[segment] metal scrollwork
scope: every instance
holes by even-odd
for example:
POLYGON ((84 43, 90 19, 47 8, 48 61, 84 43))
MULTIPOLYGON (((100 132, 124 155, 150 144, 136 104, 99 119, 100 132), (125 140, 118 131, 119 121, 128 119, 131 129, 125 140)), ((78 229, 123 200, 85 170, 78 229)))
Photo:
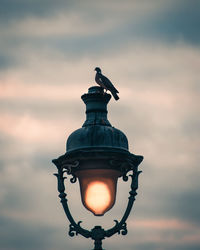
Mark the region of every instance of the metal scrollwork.
POLYGON ((118 226, 119 230, 116 232, 119 234, 126 235, 128 233, 127 226, 126 222, 124 222, 121 226, 120 223, 116 220, 113 221, 116 223, 115 227, 117 228, 118 226))
POLYGON ((53 174, 57 177, 58 183, 58 190, 61 196, 61 194, 64 194, 65 188, 64 183, 64 179, 65 181, 66 177, 63 177, 63 173, 64 173, 60 168, 58 171, 58 175, 57 173, 53 174))
POLYGON ((117 159, 113 159, 109 161, 110 166, 114 167, 116 170, 116 168, 119 169, 122 174, 122 178, 124 182, 128 181, 128 178, 127 173, 135 168, 135 167, 131 160, 127 159, 121 160, 117 159))
MULTIPOLYGON (((77 233, 79 232, 76 227, 71 224, 69 226, 69 232, 68 233, 70 237, 72 237, 79 234, 77 233)), ((83 222, 81 221, 80 220, 77 224, 80 228, 80 224, 83 222)))
POLYGON ((67 177, 63 177, 64 172, 66 172, 59 168, 58 169, 58 173, 54 175, 56 175, 58 182, 58 190, 60 194, 59 195, 62 204, 66 215, 70 222, 68 235, 72 237, 79 234, 87 238, 90 238, 94 240, 94 250, 102 250, 102 240, 113 235, 117 233, 119 234, 126 235, 128 231, 127 230, 127 226, 126 221, 129 215, 131 210, 134 203, 135 197, 137 194, 136 189, 137 191, 138 185, 138 177, 141 172, 142 171, 137 171, 137 167, 135 167, 135 168, 132 175, 130 175, 132 180, 131 183, 131 189, 128 204, 124 214, 120 222, 119 223, 116 219, 115 222, 115 226, 110 229, 106 230, 105 230, 99 226, 95 226, 91 231, 85 229, 80 226, 81 222, 82 221, 80 221, 76 223, 73 218, 70 212, 67 201, 65 192, 64 179, 67 177))
POLYGON ((127 226, 126 221, 123 225, 122 223, 121 229, 121 233, 122 235, 126 235, 128 233, 127 228, 127 226))
POLYGON ((67 173, 68 174, 72 174, 74 169, 76 169, 79 165, 79 161, 76 161, 72 162, 68 163, 70 162, 63 162, 63 168, 65 168, 67 173))
POLYGON ((70 178, 70 181, 71 183, 75 183, 77 181, 77 177, 73 174, 72 173, 72 178, 70 178))
POLYGON ((128 181, 128 175, 127 177, 126 172, 122 177, 123 181, 126 181, 124 182, 128 181))
POLYGON ((136 190, 138 189, 138 178, 139 174, 143 171, 138 171, 134 173, 132 174, 134 175, 130 175, 132 179, 131 186, 131 191, 128 193, 132 196, 135 197, 137 194, 136 190))
POLYGON ((69 226, 69 232, 68 233, 70 237, 75 237, 73 236, 78 235, 78 233, 77 233, 75 228, 71 223, 69 226))

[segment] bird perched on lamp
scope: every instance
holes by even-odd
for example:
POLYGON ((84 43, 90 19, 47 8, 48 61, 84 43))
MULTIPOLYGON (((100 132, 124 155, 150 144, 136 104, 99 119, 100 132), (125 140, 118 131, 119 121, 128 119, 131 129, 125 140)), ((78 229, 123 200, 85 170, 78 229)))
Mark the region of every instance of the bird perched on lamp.
POLYGON ((118 100, 119 98, 118 94, 117 96, 118 91, 113 85, 110 80, 101 73, 101 69, 98 67, 95 68, 96 74, 95 79, 96 83, 100 85, 101 87, 107 91, 108 90, 110 91, 113 96, 115 100, 118 100))

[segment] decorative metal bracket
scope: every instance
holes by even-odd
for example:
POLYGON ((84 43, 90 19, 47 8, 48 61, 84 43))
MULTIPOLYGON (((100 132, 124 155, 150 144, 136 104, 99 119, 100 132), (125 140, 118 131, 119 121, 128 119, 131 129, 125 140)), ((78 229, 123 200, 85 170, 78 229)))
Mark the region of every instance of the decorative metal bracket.
MULTIPOLYGON (((63 176, 65 172, 68 172, 64 170, 63 171, 63 167, 57 166, 58 170, 58 173, 54 174, 57 178, 58 182, 58 190, 60 199, 66 215, 70 223, 69 228, 69 236, 73 237, 74 236, 79 234, 87 238, 90 238, 94 240, 94 250, 103 250, 102 247, 102 240, 113 235, 117 233, 119 234, 126 235, 128 231, 127 230, 126 221, 129 215, 134 203, 135 199, 135 197, 137 194, 136 190, 138 189, 138 178, 139 174, 143 171, 138 171, 138 167, 133 167, 132 172, 133 170, 133 175, 129 175, 131 178, 131 189, 129 193, 130 194, 127 207, 124 214, 122 218, 119 222, 116 220, 114 220, 115 224, 116 225, 111 228, 105 231, 101 226, 96 226, 90 231, 81 227, 81 225, 80 227, 81 221, 80 221, 76 223, 73 218, 71 214, 68 206, 68 202, 66 198, 65 188, 64 181, 67 177, 63 176)), ((126 182, 126 177, 125 180, 126 182)))
POLYGON ((132 154, 127 151, 116 150, 114 149, 109 150, 105 148, 101 148, 103 149, 85 149, 79 150, 75 152, 67 153, 61 156, 57 159, 52 160, 52 161, 57 167, 58 168, 63 168, 68 175, 72 175, 72 178, 69 180, 73 183, 76 182, 76 171, 81 170, 83 169, 82 165, 83 161, 92 160, 103 160, 106 162, 106 166, 107 170, 108 168, 112 169, 119 170, 124 181, 127 181, 128 179, 127 173, 132 170, 136 171, 135 170, 135 166, 137 166, 142 162, 143 158, 143 156, 137 155, 132 154))

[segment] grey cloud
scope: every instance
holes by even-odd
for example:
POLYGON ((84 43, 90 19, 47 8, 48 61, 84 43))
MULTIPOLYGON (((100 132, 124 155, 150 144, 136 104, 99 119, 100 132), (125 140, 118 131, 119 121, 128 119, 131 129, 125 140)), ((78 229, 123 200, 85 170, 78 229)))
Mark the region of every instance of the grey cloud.
MULTIPOLYGON (((192 223, 200 225, 200 192, 199 194, 200 184, 196 189, 186 190, 185 189, 183 193, 177 193, 175 189, 174 191, 174 195, 173 193, 169 198, 171 201, 171 208, 176 216, 182 219, 192 222, 192 223)), ((195 186, 199 184, 195 183, 194 183, 195 186)))
POLYGON ((199 138, 200 133, 199 130, 200 125, 200 121, 199 117, 195 114, 194 110, 190 112, 190 115, 189 113, 187 118, 186 116, 185 119, 182 125, 182 131, 185 135, 190 137, 194 139, 195 141, 198 137, 199 138))
POLYGON ((199 214, 200 206, 200 196, 198 190, 200 189, 199 180, 199 173, 195 173, 197 174, 196 178, 193 173, 194 166, 188 166, 188 168, 193 168, 190 173, 187 174, 189 179, 189 184, 184 182, 184 178, 178 175, 184 175, 184 171, 180 172, 175 169, 171 170, 170 162, 168 162, 169 170, 160 165, 160 170, 153 167, 149 165, 149 159, 145 159, 146 161, 142 164, 141 168, 143 172, 140 177, 139 183, 139 187, 136 207, 135 211, 138 217, 147 219, 152 218, 174 218, 194 224, 200 226, 199 214))
POLYGON ((199 45, 200 41, 200 34, 198 30, 200 23, 200 18, 199 14, 200 4, 199 2, 195 0, 190 1, 184 0, 186 1, 178 1, 168 9, 167 9, 165 13, 162 13, 155 18, 151 24, 150 22, 150 27, 154 27, 148 31, 152 32, 152 36, 154 36, 157 34, 157 38, 159 36, 170 41, 180 40, 184 40, 187 42, 197 44, 199 45))
POLYGON ((70 1, 66 1, 62 0, 56 1, 50 0, 44 0, 40 1, 38 0, 34 1, 12 0, 8 1, 4 0, 1 0, 0 17, 1 21, 3 21, 6 23, 10 21, 15 20, 22 19, 28 16, 50 16, 59 10, 61 10, 64 6, 66 9, 74 2, 70 1))
POLYGON ((0 248, 3 249, 15 250, 20 249, 22 250, 31 249, 35 250, 36 249, 40 250, 45 249, 49 249, 47 248, 51 246, 48 242, 48 237, 49 239, 54 231, 54 230, 48 227, 43 226, 39 225, 28 224, 28 223, 25 224, 15 220, 1 216, 0 220, 1 222, 0 232, 1 234, 0 248))
POLYGON ((20 115, 18 116, 28 114, 33 116, 37 118, 46 118, 50 119, 61 118, 67 113, 68 113, 68 115, 76 117, 80 119, 81 115, 84 120, 85 117, 82 112, 84 110, 79 108, 82 106, 79 103, 71 101, 61 101, 57 102, 53 101, 38 99, 39 100, 17 99, 12 99, 8 100, 0 100, 0 109, 2 113, 20 115))
MULTIPOLYGON (((168 245, 161 243, 155 243, 149 242, 144 244, 144 243, 139 244, 135 244, 133 240, 132 244, 128 244, 124 247, 126 247, 126 250, 132 250, 136 248, 138 250, 157 250, 161 249, 168 250, 174 249, 179 250, 189 250, 187 249, 194 250, 199 250, 199 244, 185 244, 184 246, 182 245, 178 245, 171 243, 168 244, 168 245)), ((116 250, 120 250, 121 248, 118 246, 115 247, 116 250)), ((112 245, 110 244, 109 246, 111 250, 112 245)), ((141 238, 141 235, 140 236, 141 238)))
MULTIPOLYGON (((44 225, 41 225, 41 223, 29 223, 29 221, 24 222, 6 217, 1 216, 0 219, 1 222, 0 227, 1 240, 0 243, 0 249, 19 250, 17 249, 24 250, 36 250, 34 249, 43 250, 56 249, 65 250, 67 249, 76 250, 80 249, 80 244, 74 246, 73 242, 66 239, 65 233, 58 228, 44 225)), ((83 247, 84 245, 87 250, 87 246, 85 246, 85 242, 81 242, 83 247)))
POLYGON ((3 54, 1 55, 0 56, 0 71, 5 70, 12 67, 14 67, 19 63, 15 63, 16 58, 13 57, 12 59, 10 56, 3 54))
MULTIPOLYGON (((94 23, 109 19, 119 19, 122 15, 123 17, 119 24, 119 25, 109 32, 111 40, 117 42, 116 38, 122 42, 129 38, 134 39, 136 37, 155 38, 159 39, 162 35, 166 38, 169 37, 180 38, 181 36, 191 42, 199 39, 198 25, 200 21, 198 13, 199 5, 199 1, 186 1, 188 0, 181 1, 179 0, 166 2, 162 0, 159 5, 156 1, 152 1, 150 6, 151 8, 148 12, 147 9, 148 3, 136 1, 135 2, 129 1, 123 3, 118 2, 113 6, 104 1, 100 4, 95 2, 85 1, 84 4, 79 1, 57 1, 56 3, 53 1, 31 1, 27 2, 21 1, 9 1, 9 3, 4 0, 1 4, 2 17, 9 19, 16 16, 22 17, 25 16, 30 16, 33 14, 44 17, 46 13, 51 16, 56 13, 64 12, 66 15, 72 12, 82 16, 83 19, 94 23), (114 7, 120 5, 118 4, 123 5, 119 9, 114 7), (124 9, 123 6, 130 6, 124 9)), ((111 42, 108 36, 107 43, 111 42)), ((80 42, 84 43, 84 39, 80 42)), ((98 42, 97 38, 95 41, 98 42)))
POLYGON ((146 39, 147 43, 150 42, 160 41, 161 42, 166 42, 170 44, 179 41, 184 41, 191 44, 199 46, 200 40, 200 34, 198 28, 200 24, 200 20, 199 13, 200 6, 198 1, 178 1, 180 0, 172 2, 170 1, 165 5, 161 8, 154 6, 155 11, 154 15, 146 13, 144 17, 142 9, 139 16, 133 16, 132 19, 127 20, 127 23, 118 30, 112 32, 112 37, 114 41, 120 41, 120 43, 126 43, 129 38, 129 42, 133 42, 142 40, 146 39))
POLYGON ((157 250, 161 249, 168 250, 174 249, 179 250, 189 250, 187 249, 194 250, 198 250, 200 246, 199 244, 192 243, 188 244, 181 245, 177 244, 173 244, 172 242, 167 245, 167 244, 160 243, 154 244, 156 243, 147 242, 149 243, 143 244, 135 245, 133 241, 132 247, 131 245, 129 249, 127 247, 127 250, 132 250, 133 248, 137 248, 137 250, 157 250))
MULTIPOLYGON (((47 12, 49 16, 54 16, 62 11, 67 16, 69 12, 79 16, 87 23, 97 23, 103 20, 119 20, 116 26, 104 32, 96 33, 92 32, 86 36, 60 35, 54 35, 46 37, 30 37, 25 34, 13 34, 12 39, 5 39, 5 44, 4 46, 7 51, 14 47, 22 52, 19 55, 14 52, 14 60, 23 65, 27 63, 25 55, 32 51, 40 56, 38 48, 41 50, 47 50, 61 52, 66 59, 78 59, 86 57, 96 57, 110 53, 115 53, 123 47, 136 42, 144 41, 153 43, 157 41, 171 43, 182 40, 192 44, 199 45, 200 38, 198 30, 200 22, 199 11, 199 3, 196 1, 169 1, 168 4, 164 3, 157 6, 155 1, 153 4, 153 12, 148 13, 145 9, 145 2, 136 13, 126 12, 128 10, 121 10, 121 15, 125 18, 119 19, 119 15, 120 11, 115 11, 108 7, 110 11, 105 11, 106 7, 105 1, 100 5, 93 4, 91 10, 90 1, 83 4, 77 2, 73 3, 70 1, 60 1, 56 2, 50 1, 33 1, 26 3, 23 1, 12 1, 12 3, 3 0, 2 12, 2 16, 6 19, 16 16, 25 18, 37 14, 43 18, 47 12), (27 52, 22 48, 27 47, 27 52), (145 12, 145 18, 143 14, 145 12)), ((12 66, 12 60, 4 57, 1 62, 6 67, 12 66)), ((134 10, 132 2, 125 3, 134 10)), ((5 23, 4 28, 7 27, 5 23)))

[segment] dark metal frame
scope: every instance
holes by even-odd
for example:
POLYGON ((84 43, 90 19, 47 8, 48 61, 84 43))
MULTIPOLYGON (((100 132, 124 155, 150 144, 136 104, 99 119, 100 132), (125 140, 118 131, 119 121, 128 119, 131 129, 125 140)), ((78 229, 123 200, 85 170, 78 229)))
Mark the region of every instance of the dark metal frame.
MULTIPOLYGON (((74 183, 76 182, 76 172, 79 168, 79 160, 87 159, 88 157, 92 157, 89 151, 79 152, 78 157, 76 152, 76 160, 72 161, 73 157, 69 158, 66 154, 52 161, 57 167, 58 171, 55 175, 58 181, 58 190, 60 199, 66 215, 70 223, 69 228, 69 236, 73 237, 74 236, 79 234, 87 238, 90 238, 94 240, 94 250, 102 250, 102 240, 113 235, 117 233, 119 234, 126 235, 127 233, 127 228, 126 221, 129 215, 134 203, 137 193, 136 191, 138 187, 138 177, 141 172, 142 171, 138 171, 138 166, 143 159, 143 157, 128 153, 124 154, 124 158, 118 154, 118 159, 110 156, 117 156, 113 151, 108 158, 104 151, 104 157, 107 157, 109 164, 110 168, 117 169, 121 171, 123 180, 127 182, 128 178, 127 173, 132 170, 132 174, 128 175, 131 177, 131 189, 129 193, 130 194, 126 210, 120 222, 114 220, 116 224, 111 229, 105 230, 100 226, 96 226, 92 229, 90 231, 83 228, 80 225, 82 221, 76 223, 72 216, 68 206, 68 202, 66 198, 65 187, 64 180, 68 177, 64 176, 65 173, 72 175, 71 182, 74 183), (119 158, 121 159, 119 162, 119 158)), ((100 156, 99 152, 95 154, 93 153, 93 158, 100 156)))

